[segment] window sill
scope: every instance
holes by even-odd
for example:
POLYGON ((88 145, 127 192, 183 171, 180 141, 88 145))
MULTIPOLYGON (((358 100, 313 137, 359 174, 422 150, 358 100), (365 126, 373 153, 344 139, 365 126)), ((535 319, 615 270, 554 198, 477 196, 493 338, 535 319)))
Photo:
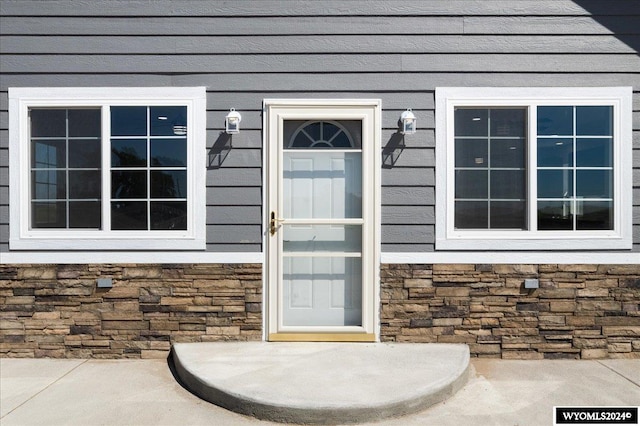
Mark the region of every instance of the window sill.
POLYGON ((23 238, 10 240, 10 250, 33 250, 62 251, 78 250, 89 251, 118 250, 206 250, 206 243, 204 239, 192 238, 157 238, 133 239, 129 235, 122 238, 96 238, 92 239, 86 238, 80 239, 34 238, 23 238))
POLYGON ((466 250, 470 251, 479 250, 488 251, 539 250, 628 250, 632 249, 632 240, 609 232, 600 235, 591 235, 587 237, 582 237, 563 235, 555 232, 553 238, 541 235, 516 237, 507 238, 502 236, 478 235, 472 238, 468 235, 445 238, 436 238, 436 250, 466 250))

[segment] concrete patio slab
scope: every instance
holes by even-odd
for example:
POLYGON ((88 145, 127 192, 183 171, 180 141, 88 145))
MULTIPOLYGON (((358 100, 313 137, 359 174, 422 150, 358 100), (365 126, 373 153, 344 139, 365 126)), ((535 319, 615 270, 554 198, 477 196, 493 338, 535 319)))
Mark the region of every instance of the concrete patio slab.
POLYGON ((85 360, 75 360, 43 359, 36 362, 31 359, 16 359, 10 361, 6 359, 0 358, 0 371, 2 371, 2 379, 0 382, 0 394, 2 397, 2 402, 0 405, 0 418, 24 403, 34 395, 41 392, 57 380, 82 364, 85 360), (11 368, 6 364, 11 363, 11 368))
POLYGON ((224 408, 261 419, 282 422, 328 424, 374 421, 417 412, 446 399, 464 386, 468 379, 469 351, 467 345, 433 344, 289 343, 242 342, 236 343, 213 343, 176 344, 173 348, 173 359, 178 375, 188 389, 200 397, 224 408))

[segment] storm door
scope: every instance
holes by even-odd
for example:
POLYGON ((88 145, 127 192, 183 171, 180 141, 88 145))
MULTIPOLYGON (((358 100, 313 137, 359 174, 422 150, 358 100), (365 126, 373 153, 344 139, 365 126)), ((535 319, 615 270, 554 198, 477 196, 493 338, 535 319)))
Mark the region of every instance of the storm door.
POLYGON ((376 149, 377 105, 338 104, 324 105, 277 105, 266 100, 268 136, 269 199, 266 235, 268 248, 269 340, 375 340, 375 304, 377 284, 378 230, 376 208, 376 149))

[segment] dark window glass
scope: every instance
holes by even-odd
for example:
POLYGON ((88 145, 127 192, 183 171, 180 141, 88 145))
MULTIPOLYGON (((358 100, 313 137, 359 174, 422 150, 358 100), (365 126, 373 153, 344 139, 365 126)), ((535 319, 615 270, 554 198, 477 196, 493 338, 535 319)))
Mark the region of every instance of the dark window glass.
POLYGON ((111 196, 115 199, 138 198, 147 198, 147 175, 146 171, 114 171, 112 174, 112 192, 111 196))
POLYGON ((30 137, 67 137, 66 122, 67 109, 34 109, 30 111, 31 128, 30 131, 30 137))
POLYGON ((495 168, 499 167, 508 168, 525 168, 525 148, 524 139, 491 139, 491 167, 495 168))
POLYGON ((36 200, 62 200, 66 199, 66 175, 65 171, 47 170, 40 170, 36 171, 32 171, 31 176, 32 198, 36 200))
POLYGON ((186 178, 187 176, 186 171, 151 171, 151 198, 186 198, 187 195, 186 190, 186 178))
POLYGON ((461 167, 468 168, 472 167, 479 168, 488 168, 488 144, 487 139, 456 139, 455 144, 455 167, 461 167))
POLYGON ((286 149, 301 149, 305 148, 316 149, 329 149, 334 148, 339 149, 358 148, 361 146, 360 142, 361 132, 361 121, 357 120, 342 120, 338 122, 322 121, 311 122, 296 120, 287 120, 284 124, 284 136, 283 138, 286 149))
POLYGON ((484 170, 457 170, 455 174, 455 198, 478 199, 487 199, 488 195, 488 171, 484 170))
POLYGON ((147 230, 147 201, 113 201, 111 204, 111 229, 116 230, 147 230))
POLYGON ((521 200, 525 198, 525 185, 524 170, 492 170, 490 173, 490 198, 495 199, 517 199, 521 200))
POLYGON ((561 136, 569 136, 573 135, 573 107, 569 106, 541 106, 537 108, 537 131, 539 136, 552 136, 556 135, 561 136))
POLYGON ((183 106, 158 106, 149 108, 151 121, 150 125, 151 129, 150 136, 182 136, 186 135, 187 127, 186 129, 187 124, 186 120, 187 116, 187 108, 183 106))
POLYGON ((569 198, 573 197, 573 173, 572 169, 566 169, 562 170, 538 170, 538 198, 569 198))
POLYGON ((581 138, 577 138, 577 149, 576 154, 578 167, 612 167, 613 163, 612 158, 613 153, 612 138, 591 138, 587 139, 581 138))
POLYGON ((520 137, 524 137, 526 129, 526 109, 491 109, 490 114, 490 135, 496 137, 507 137, 511 136, 520 137))
POLYGON ((66 212, 67 210, 66 201, 60 202, 32 202, 31 214, 32 218, 31 223, 31 228, 66 228, 66 212))
POLYGON ((187 230, 187 203, 180 201, 178 202, 150 202, 151 228, 153 230, 187 230))
POLYGON ((69 170, 69 199, 99 199, 101 196, 101 175, 100 171, 90 170, 69 170))
POLYGON ((490 225, 491 229, 527 229, 526 218, 526 201, 491 201, 490 225))
POLYGON ((538 230, 573 230, 573 217, 571 205, 571 201, 538 201, 538 230))
POLYGON ((539 167, 573 167, 573 140, 568 138, 537 139, 537 162, 539 167))
POLYGON ((459 229, 488 229, 488 201, 455 201, 455 211, 454 226, 459 229))
POLYGON ((589 198, 612 198, 612 170, 577 170, 577 183, 576 194, 578 197, 589 198))
POLYGON ((100 228, 102 223, 101 216, 101 203, 98 201, 69 201, 69 228, 84 228, 91 229, 100 228))
POLYGON ((111 139, 111 167, 145 167, 147 164, 147 144, 146 139, 111 139))
POLYGON ((583 201, 577 200, 578 208, 576 216, 577 226, 577 230, 609 230, 613 229, 613 203, 610 201, 583 201))
POLYGON ((187 152, 186 139, 151 139, 151 166, 156 167, 160 166, 175 167, 186 166, 186 160, 187 152))
POLYGON ((101 143, 99 139, 74 139, 69 141, 69 168, 92 168, 99 169, 101 166, 101 143))
POLYGON ((124 106, 122 107, 111 107, 110 111, 111 115, 111 136, 147 136, 147 107, 141 106, 124 106))
POLYGON ((33 140, 31 143, 31 160, 32 168, 66 168, 66 140, 33 140))
POLYGON ((69 129, 69 137, 101 137, 101 109, 68 109, 69 129))
POLYGON ((613 108, 610 106, 576 106, 576 134, 579 136, 609 136, 613 135, 613 108))
POLYGON ((91 204, 94 209, 100 210, 101 184, 101 108, 57 109, 30 109, 31 125, 30 131, 31 165, 31 195, 32 201, 31 224, 32 228, 97 228, 101 227, 99 214, 96 220, 82 219, 82 226, 77 226, 81 216, 85 214, 84 204, 70 201, 76 199, 92 199, 91 204))
POLYGON ((488 109, 455 109, 455 137, 468 136, 488 136, 488 109))

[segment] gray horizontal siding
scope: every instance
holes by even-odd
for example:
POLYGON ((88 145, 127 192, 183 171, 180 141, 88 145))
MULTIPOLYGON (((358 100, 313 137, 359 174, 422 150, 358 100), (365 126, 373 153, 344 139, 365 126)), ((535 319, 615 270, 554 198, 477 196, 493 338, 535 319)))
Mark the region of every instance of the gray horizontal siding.
MULTIPOLYGON (((374 34, 365 36, 324 35, 268 36, 261 37, 245 36, 222 36, 210 37, 204 36, 180 37, 159 35, 154 37, 106 36, 87 37, 83 36, 3 36, 0 42, 0 53, 5 54, 27 52, 37 54, 97 54, 165 54, 169 55, 202 54, 244 54, 267 53, 292 54, 313 52, 317 54, 329 54, 352 53, 357 54, 394 53, 527 53, 634 53, 634 49, 619 39, 606 35, 542 35, 533 37, 529 35, 470 35, 463 38, 459 35, 380 35, 374 34)), ((637 44, 640 40, 640 36, 630 35, 629 39, 637 44)))
POLYGON ((614 33, 606 24, 616 23, 618 34, 632 34, 636 32, 637 18, 633 16, 601 16, 598 21, 586 16, 441 16, 437 17, 421 16, 388 16, 383 20, 376 17, 356 16, 340 16, 333 15, 328 26, 325 16, 300 16, 295 19, 277 16, 252 19, 251 25, 246 25, 248 19, 240 17, 144 17, 144 25, 138 25, 140 17, 93 17, 89 20, 83 17, 34 17, 0 16, 0 26, 2 34, 13 35, 117 35, 124 34, 144 36, 154 36, 159 34, 215 36, 238 33, 244 35, 286 34, 293 35, 332 34, 481 34, 580 34, 601 35, 614 33))
POLYGON ((351 72, 360 68, 369 72, 440 72, 455 69, 460 72, 522 72, 526 73, 543 72, 565 72, 567 58, 571 60, 574 66, 595 73, 632 73, 640 69, 640 57, 636 54, 616 55, 613 61, 611 55, 597 54, 591 56, 558 54, 533 54, 462 54, 453 56, 448 54, 337 54, 326 57, 322 55, 294 55, 290 54, 276 55, 200 55, 188 57, 165 55, 67 55, 62 58, 58 55, 26 55, 4 54, 0 69, 3 73, 17 73, 29 68, 35 72, 60 73, 148 73, 150 69, 162 69, 166 72, 183 73, 188 72, 235 73, 239 70, 244 73, 288 72, 292 73, 321 72, 351 72))
POLYGON ((208 250, 248 252, 262 250, 263 195, 262 102, 264 98, 381 98, 383 107, 382 234, 384 251, 430 251, 434 249, 435 153, 434 91, 437 86, 634 86, 633 214, 635 251, 640 251, 640 32, 640 2, 636 0, 452 0, 395 2, 386 0, 353 1, 333 0, 283 2, 272 0, 255 0, 235 2, 184 0, 110 0, 54 0, 35 2, 2 0, 0 8, 0 252, 8 250, 8 86, 182 86, 203 85, 207 87, 207 136, 206 217, 208 250), (232 107, 243 113, 242 132, 233 137, 231 150, 220 155, 219 137, 227 111, 232 107), (399 113, 411 107, 418 118, 419 131, 399 144, 396 135, 399 113))
POLYGON ((520 0, 513 2, 502 0, 465 0, 427 1, 415 0, 396 2, 385 0, 369 0, 344 4, 344 0, 327 0, 320 2, 313 0, 296 0, 296 6, 276 0, 248 0, 240 2, 204 2, 195 0, 166 0, 150 2, 145 0, 111 0, 107 2, 88 0, 50 0, 40 3, 35 2, 25 5, 23 0, 4 0, 0 5, 0 14, 6 16, 63 16, 67 15, 88 16, 220 16, 228 17, 237 16, 259 17, 268 16, 332 16, 370 15, 374 16, 423 15, 542 15, 587 15, 594 13, 605 15, 624 15, 634 8, 636 15, 639 8, 633 0, 582 0, 575 2, 567 0, 520 0))

